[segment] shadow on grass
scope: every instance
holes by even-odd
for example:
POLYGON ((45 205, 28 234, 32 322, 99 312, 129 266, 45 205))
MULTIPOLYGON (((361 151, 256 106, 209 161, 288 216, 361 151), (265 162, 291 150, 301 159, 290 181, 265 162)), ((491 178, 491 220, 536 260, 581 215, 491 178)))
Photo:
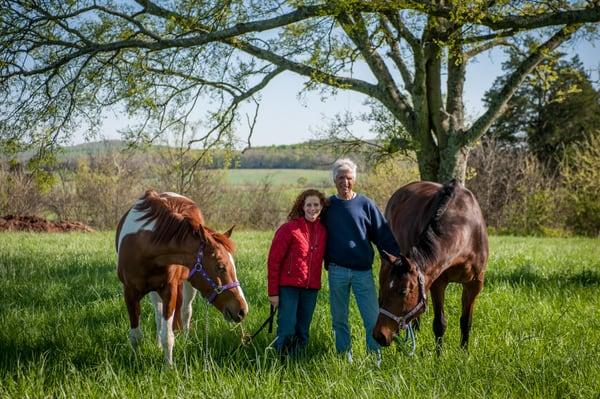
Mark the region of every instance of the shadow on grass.
POLYGON ((491 286, 507 283, 514 286, 559 287, 594 287, 600 285, 600 272, 593 270, 585 269, 575 272, 566 271, 544 275, 535 271, 534 267, 530 265, 523 265, 509 272, 505 272, 496 270, 488 271, 486 275, 486 285, 491 286))
MULTIPOLYGON (((129 343, 128 335, 129 327, 127 322, 118 319, 113 308, 103 312, 96 312, 78 315, 71 318, 61 325, 58 320, 47 321, 41 328, 44 333, 32 335, 18 333, 0 334, 0 375, 5 378, 11 376, 16 378, 22 370, 43 370, 59 380, 65 369, 73 369, 86 373, 93 373, 100 367, 109 364, 112 369, 125 371, 129 374, 135 375, 167 369, 164 364, 162 351, 156 344, 155 331, 152 320, 143 325, 144 336, 138 355, 134 355, 129 343), (119 334, 117 334, 114 327, 117 322, 119 334)), ((229 325, 211 323, 208 333, 210 364, 214 367, 225 370, 230 368, 252 370, 275 367, 283 365, 308 363, 330 353, 331 349, 315 341, 310 344, 308 353, 282 362, 277 354, 269 345, 275 337, 274 333, 268 334, 266 330, 260 333, 250 344, 240 347, 241 335, 239 331, 232 331, 229 325)), ((195 325, 188 336, 181 332, 176 334, 173 356, 176 368, 203 368, 205 354, 204 315, 198 311, 195 325)), ((256 329, 262 321, 260 315, 246 325, 246 330, 256 329)), ((211 309, 211 318, 214 322, 215 311, 211 309)))

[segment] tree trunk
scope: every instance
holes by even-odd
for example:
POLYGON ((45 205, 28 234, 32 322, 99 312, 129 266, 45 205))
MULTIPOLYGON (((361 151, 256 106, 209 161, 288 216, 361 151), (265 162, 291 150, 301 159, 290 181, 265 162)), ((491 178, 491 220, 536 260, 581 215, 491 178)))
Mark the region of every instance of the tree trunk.
POLYGON ((440 149, 440 163, 436 181, 443 183, 451 179, 456 178, 460 183, 464 184, 466 176, 466 170, 468 157, 470 152, 470 148, 459 144, 456 135, 450 135, 447 145, 445 148, 440 149))

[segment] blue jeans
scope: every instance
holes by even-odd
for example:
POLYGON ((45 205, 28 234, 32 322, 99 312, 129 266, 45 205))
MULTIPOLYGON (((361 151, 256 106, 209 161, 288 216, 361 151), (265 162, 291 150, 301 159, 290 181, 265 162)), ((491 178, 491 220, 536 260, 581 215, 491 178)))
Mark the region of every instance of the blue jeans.
POLYGON ((294 352, 306 346, 308 341, 310 324, 316 306, 318 290, 294 287, 288 287, 282 286, 279 290, 279 302, 278 317, 277 338, 275 344, 275 348, 279 351, 294 352))
POLYGON ((371 269, 367 270, 354 270, 330 263, 328 270, 328 274, 330 301, 330 309, 336 349, 338 353, 346 352, 351 350, 351 337, 348 319, 350 290, 352 289, 365 328, 367 352, 380 352, 380 347, 373 337, 372 332, 378 318, 378 303, 376 291, 371 269))

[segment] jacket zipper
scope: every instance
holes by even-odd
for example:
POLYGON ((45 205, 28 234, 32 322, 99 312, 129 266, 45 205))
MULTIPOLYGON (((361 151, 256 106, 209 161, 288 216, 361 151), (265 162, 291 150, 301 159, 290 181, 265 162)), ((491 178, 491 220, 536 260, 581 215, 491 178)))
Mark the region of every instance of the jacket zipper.
POLYGON ((317 231, 317 227, 315 224, 313 227, 314 236, 315 236, 313 240, 314 245, 312 245, 311 246, 310 237, 310 232, 308 224, 307 225, 307 235, 309 246, 309 251, 308 270, 307 277, 306 288, 309 288, 311 271, 312 267, 312 258, 314 250, 316 243, 317 231))
POLYGON ((291 275, 292 267, 292 263, 293 259, 290 255, 288 270, 288 276, 291 275))

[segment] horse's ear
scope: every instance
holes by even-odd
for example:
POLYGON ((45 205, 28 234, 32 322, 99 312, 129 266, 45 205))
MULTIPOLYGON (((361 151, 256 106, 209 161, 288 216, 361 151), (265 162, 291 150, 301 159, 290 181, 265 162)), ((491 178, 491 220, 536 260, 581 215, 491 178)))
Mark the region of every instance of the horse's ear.
POLYGON ((227 231, 223 233, 226 237, 231 237, 232 232, 235 226, 236 225, 232 225, 227 231))
POLYGON ((384 259, 385 259, 393 265, 397 260, 398 258, 384 250, 382 250, 382 252, 384 259))

